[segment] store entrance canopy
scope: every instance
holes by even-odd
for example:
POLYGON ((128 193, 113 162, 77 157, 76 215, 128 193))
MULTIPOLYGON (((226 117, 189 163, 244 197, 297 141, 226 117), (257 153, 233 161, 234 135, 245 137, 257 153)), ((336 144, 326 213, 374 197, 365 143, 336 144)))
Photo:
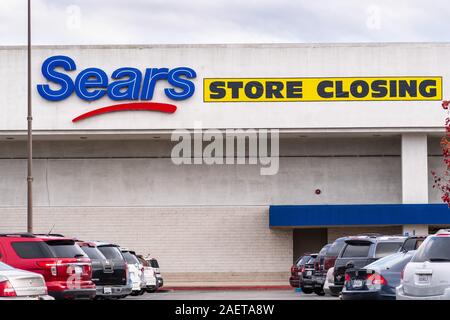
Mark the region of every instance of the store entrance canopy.
POLYGON ((325 226, 348 226, 381 225, 432 224, 450 224, 450 209, 444 204, 371 204, 369 205, 276 205, 270 206, 269 219, 270 227, 302 227, 325 226))

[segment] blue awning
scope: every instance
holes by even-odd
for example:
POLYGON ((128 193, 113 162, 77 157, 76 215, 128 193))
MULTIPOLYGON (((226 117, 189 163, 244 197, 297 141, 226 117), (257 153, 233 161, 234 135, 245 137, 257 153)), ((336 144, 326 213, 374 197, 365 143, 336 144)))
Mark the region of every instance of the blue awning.
POLYGON ((450 210, 447 205, 443 204, 372 204, 368 205, 276 205, 270 206, 269 219, 270 227, 291 227, 336 226, 389 225, 420 224, 434 224, 438 225, 445 224, 450 224, 450 210))

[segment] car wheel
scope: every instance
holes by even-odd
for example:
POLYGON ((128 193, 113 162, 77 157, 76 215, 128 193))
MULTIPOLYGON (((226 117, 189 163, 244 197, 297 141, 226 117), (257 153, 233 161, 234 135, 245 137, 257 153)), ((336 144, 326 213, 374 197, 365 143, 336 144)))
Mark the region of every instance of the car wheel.
POLYGON ((339 297, 340 294, 338 293, 331 293, 331 296, 335 297, 339 297))
POLYGON ((319 296, 324 296, 325 294, 324 290, 322 289, 314 289, 314 293, 319 296))
POLYGON ((313 289, 305 288, 301 287, 303 293, 304 292, 306 294, 311 294, 313 291, 313 289))

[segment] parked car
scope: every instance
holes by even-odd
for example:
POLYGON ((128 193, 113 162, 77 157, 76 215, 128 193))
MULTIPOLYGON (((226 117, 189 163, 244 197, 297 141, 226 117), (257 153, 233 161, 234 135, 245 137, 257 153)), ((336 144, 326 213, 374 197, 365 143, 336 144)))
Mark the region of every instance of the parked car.
POLYGON ((310 255, 309 259, 305 260, 302 265, 299 266, 299 285, 302 291, 306 294, 310 294, 313 292, 314 286, 313 276, 314 268, 314 264, 318 254, 315 253, 310 255))
POLYGON ((158 262, 157 259, 148 257, 145 259, 149 262, 155 273, 158 285, 157 284, 158 289, 162 288, 164 284, 163 278, 160 272, 160 267, 158 262))
POLYGON ((396 296, 398 300, 450 300, 450 229, 439 230, 435 235, 428 236, 427 238, 419 248, 411 260, 406 266, 404 270, 401 284, 397 287, 396 296))
POLYGON ((0 262, 0 300, 54 300, 54 298, 48 295, 48 293, 44 277, 39 274, 27 271, 16 269, 4 263, 0 262))
POLYGON ((120 264, 115 263, 113 259, 107 259, 94 242, 78 241, 77 243, 85 253, 91 260, 92 266, 92 280, 96 286, 96 298, 121 298, 131 294, 131 286, 128 285, 127 274, 126 268, 124 263, 120 264))
POLYGON ((128 265, 118 245, 106 242, 91 241, 96 245, 98 249, 103 255, 110 263, 113 271, 112 275, 114 278, 118 278, 122 279, 121 283, 124 287, 123 291, 123 295, 120 295, 119 298, 123 298, 130 294, 131 294, 132 288, 128 267, 128 265))
POLYGON ((325 294, 334 296, 337 294, 334 294, 330 289, 330 285, 331 287, 334 283, 334 267, 330 267, 332 268, 328 269, 324 285, 323 289, 325 294))
MULTIPOLYGON (((314 272, 314 285, 315 289, 319 291, 322 286, 322 283, 325 283, 329 268, 334 268, 335 262, 340 252, 345 245, 345 241, 349 237, 342 237, 335 240, 328 249, 325 254, 322 268, 314 272)), ((329 286, 328 290, 330 294, 335 296, 339 295, 339 290, 334 293, 334 286, 329 286)))
POLYGON ((144 294, 146 286, 143 272, 144 268, 143 267, 135 255, 135 253, 126 248, 120 248, 121 252, 124 257, 128 267, 129 275, 129 279, 132 287, 132 291, 131 295, 135 296, 144 294))
POLYGON ((16 268, 41 274, 45 280, 49 295, 59 299, 94 299, 96 292, 95 285, 91 280, 92 272, 91 261, 76 243, 73 239, 66 238, 59 236, 47 236, 24 233, 0 234, 0 261, 8 264, 16 268))
POLYGON ((316 258, 317 254, 313 256, 313 254, 307 253, 305 253, 297 259, 295 263, 292 265, 291 270, 291 275, 289 281, 291 286, 295 288, 301 287, 300 282, 300 276, 301 270, 304 266, 306 262, 308 262, 312 257, 316 258))
POLYGON ((342 300, 396 300, 396 287, 400 284, 401 278, 401 273, 405 267, 411 260, 416 251, 401 251, 380 259, 368 265, 361 269, 350 269, 346 271, 344 287, 342 291, 342 300))
POLYGON ((145 283, 145 289, 148 293, 152 293, 156 291, 159 288, 158 283, 156 276, 156 274, 153 268, 148 261, 144 259, 142 255, 137 255, 137 257, 143 267, 143 271, 145 283))
POLYGON ((322 248, 318 254, 317 258, 315 259, 313 275, 312 274, 313 289, 314 293, 321 296, 326 294, 325 293, 323 289, 325 281, 327 271, 325 269, 324 263, 326 254, 332 245, 333 244, 327 244, 322 248))
POLYGON ((356 236, 345 239, 345 244, 338 257, 336 260, 334 268, 334 284, 329 288, 334 292, 341 292, 345 281, 345 274, 347 269, 359 269, 381 258, 399 251, 406 239, 406 237, 398 236, 356 236))

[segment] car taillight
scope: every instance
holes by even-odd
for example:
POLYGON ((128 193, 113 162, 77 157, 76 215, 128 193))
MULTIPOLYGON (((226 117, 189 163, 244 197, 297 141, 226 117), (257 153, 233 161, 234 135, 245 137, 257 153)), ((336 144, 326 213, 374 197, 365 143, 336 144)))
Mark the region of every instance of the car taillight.
POLYGON ((17 296, 16 292, 14 288, 8 280, 1 280, 0 278, 0 297, 15 297, 17 296))
POLYGON ((52 261, 39 261, 35 264, 41 268, 50 273, 50 275, 55 276, 57 276, 57 267, 55 261, 51 260, 52 261))
POLYGON ((351 278, 349 274, 345 274, 345 282, 350 282, 351 280, 351 278))
POLYGON ((378 274, 372 274, 367 276, 366 285, 369 287, 385 285, 387 285, 387 281, 386 280, 382 275, 378 274))
POLYGON ((291 269, 291 274, 293 275, 297 275, 299 271, 299 268, 296 266, 292 266, 291 269))
POLYGON ((84 267, 84 273, 91 278, 92 278, 92 265, 90 262, 88 265, 87 263, 84 267))
POLYGON ((305 272, 305 267, 304 265, 301 269, 301 272, 305 272))
POLYGON ((325 258, 324 261, 324 269, 327 270, 333 267, 334 267, 334 261, 336 261, 332 258, 325 258))

